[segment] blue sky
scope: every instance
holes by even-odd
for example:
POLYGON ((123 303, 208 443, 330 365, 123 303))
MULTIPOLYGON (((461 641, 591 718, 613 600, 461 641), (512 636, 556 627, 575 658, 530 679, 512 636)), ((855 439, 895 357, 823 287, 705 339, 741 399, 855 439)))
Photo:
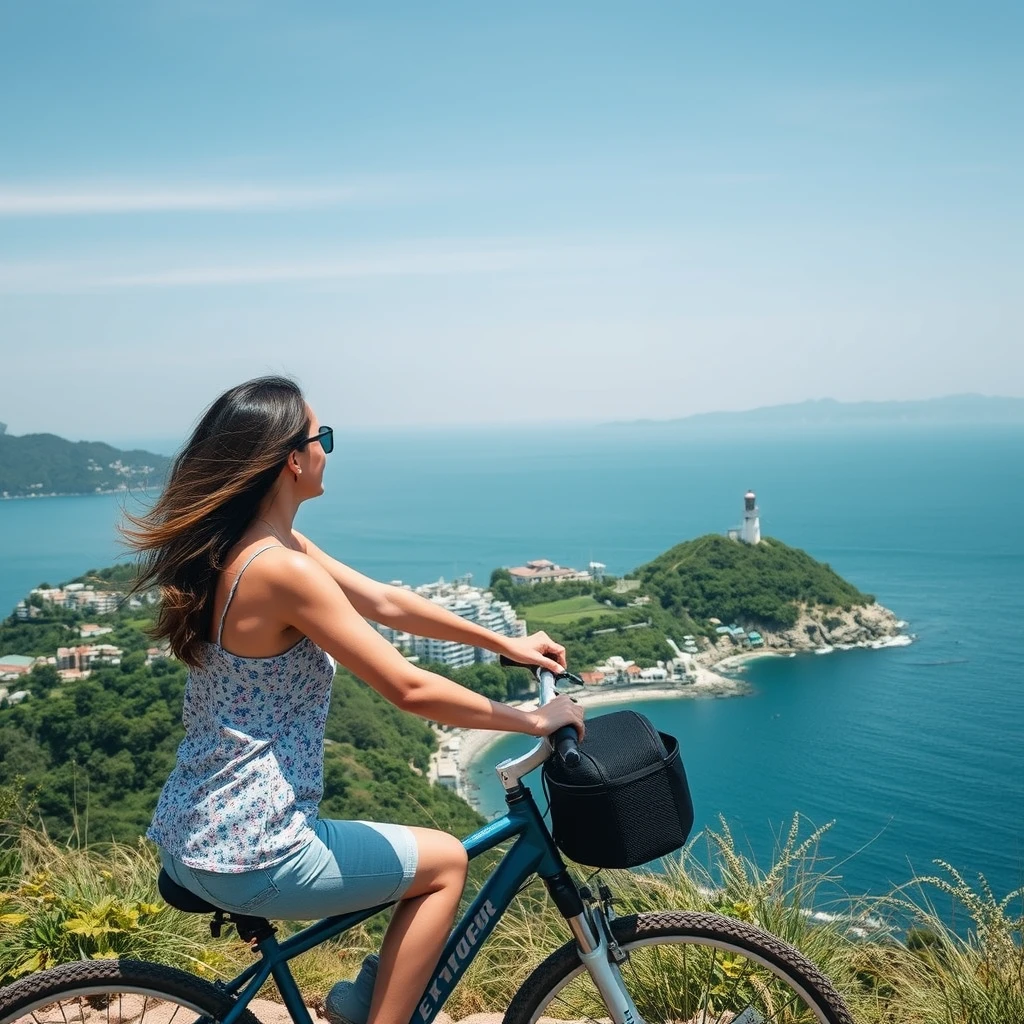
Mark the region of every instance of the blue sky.
POLYGON ((47 429, 72 437, 107 439, 177 436, 224 386, 263 372, 288 372, 302 381, 321 418, 342 427, 499 423, 679 416, 831 396, 845 400, 919 398, 964 391, 1024 396, 1022 48, 1024 11, 1020 4, 362 4, 226 2, 0 3, 0 417, 15 434, 47 429))

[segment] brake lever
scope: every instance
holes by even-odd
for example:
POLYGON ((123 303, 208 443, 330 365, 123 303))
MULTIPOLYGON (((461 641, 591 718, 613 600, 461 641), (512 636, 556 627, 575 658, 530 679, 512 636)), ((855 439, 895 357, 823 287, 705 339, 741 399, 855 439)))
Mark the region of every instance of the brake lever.
POLYGON ((555 676, 556 682, 561 679, 566 679, 580 686, 584 686, 585 684, 581 677, 567 670, 563 670, 555 676))

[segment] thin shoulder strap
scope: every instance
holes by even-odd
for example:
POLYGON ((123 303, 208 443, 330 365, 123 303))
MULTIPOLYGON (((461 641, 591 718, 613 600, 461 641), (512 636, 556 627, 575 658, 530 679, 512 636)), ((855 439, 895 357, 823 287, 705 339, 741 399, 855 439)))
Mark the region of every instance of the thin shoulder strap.
POLYGON ((222 647, 222 636, 227 612, 235 593, 241 578, 246 569, 256 557, 265 551, 275 547, 281 547, 284 545, 276 544, 270 544, 259 549, 248 558, 239 571, 230 589, 229 594, 221 615, 217 637, 217 645, 222 647))

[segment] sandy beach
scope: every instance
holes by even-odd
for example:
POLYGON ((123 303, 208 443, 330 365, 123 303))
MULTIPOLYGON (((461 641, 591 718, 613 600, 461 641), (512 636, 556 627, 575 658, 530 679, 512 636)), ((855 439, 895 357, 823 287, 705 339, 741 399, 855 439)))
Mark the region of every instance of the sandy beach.
MULTIPOLYGON (((660 683, 636 683, 572 690, 572 696, 588 709, 650 700, 714 698, 741 696, 750 692, 750 685, 743 680, 724 676, 698 664, 695 680, 684 684, 660 683)), ((470 766, 485 753, 487 749, 500 741, 508 733, 486 730, 452 729, 437 727, 439 750, 431 759, 430 778, 436 781, 438 760, 446 759, 456 767, 460 793, 465 794, 466 773, 470 766)), ((734 656, 719 664, 723 667, 736 668, 743 660, 763 655, 757 653, 734 656)), ((513 704, 527 711, 536 707, 536 700, 513 704)))

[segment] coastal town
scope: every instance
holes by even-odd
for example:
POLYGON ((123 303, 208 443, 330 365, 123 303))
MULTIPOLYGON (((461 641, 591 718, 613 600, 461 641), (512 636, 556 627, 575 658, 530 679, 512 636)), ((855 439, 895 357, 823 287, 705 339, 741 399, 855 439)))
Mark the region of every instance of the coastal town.
MULTIPOLYGON (((85 623, 73 627, 80 642, 57 647, 52 655, 34 657, 14 652, 0 652, 0 699, 14 705, 29 696, 31 690, 16 685, 39 665, 53 666, 63 683, 84 679, 99 665, 119 665, 123 650, 100 639, 114 630, 108 625, 85 623)), ((412 588, 398 580, 391 584, 409 589, 459 616, 507 637, 526 636, 527 623, 508 602, 496 599, 488 589, 473 586, 469 575, 450 582, 442 580, 412 588)), ((47 607, 104 617, 126 607, 132 611, 157 602, 156 592, 127 598, 119 591, 98 589, 86 583, 70 583, 58 588, 42 587, 33 589, 14 609, 13 620, 27 622, 44 616, 47 607)), ((685 683, 696 679, 697 638, 686 635, 680 648, 670 641, 678 657, 645 667, 615 655, 581 676, 589 687, 620 686, 641 683, 685 683)), ((496 653, 451 641, 416 636, 374 622, 375 628, 412 661, 458 669, 477 663, 496 663, 496 653)), ((542 559, 508 571, 514 576, 520 571, 520 578, 552 581, 589 579, 589 573, 566 569, 542 559)), ((165 645, 147 648, 147 663, 171 656, 165 645)), ((730 638, 738 642, 743 633, 737 629, 729 631, 730 638)))
POLYGON ((6 425, 0 421, 0 500, 34 499, 81 495, 124 493, 162 485, 169 463, 169 457, 139 450, 123 451, 101 442, 73 442, 53 434, 13 435, 7 432, 6 425))
MULTIPOLYGON (((518 637, 527 635, 527 623, 508 602, 497 599, 489 589, 473 586, 471 574, 449 582, 443 580, 414 587, 394 580, 391 585, 410 590, 455 614, 504 636, 518 637)), ((613 655, 580 676, 588 688, 660 683, 686 684, 696 681, 700 651, 708 647, 706 639, 686 634, 678 646, 672 638, 666 638, 676 657, 642 666, 619 655, 613 655)), ((496 663, 499 657, 490 651, 453 642, 420 637, 379 624, 373 624, 380 633, 412 660, 458 668, 476 664, 496 663)), ((507 570, 517 585, 546 582, 585 581, 593 579, 594 566, 605 567, 593 562, 589 571, 562 567, 546 559, 540 559, 507 570)), ((760 634, 733 625, 716 630, 738 649, 763 647, 764 641, 760 634)), ((630 603, 641 608, 649 599, 643 595, 630 603)), ((616 628, 594 630, 595 635, 618 632, 616 628)), ((623 628, 647 628, 650 622, 641 622, 623 628)))
MULTIPOLYGON (((31 689, 21 685, 37 666, 48 666, 54 669, 62 682, 70 683, 88 678, 95 668, 119 665, 124 652, 120 647, 99 640, 114 631, 113 626, 95 623, 83 623, 67 627, 75 636, 68 639, 83 641, 57 647, 52 655, 30 656, 18 653, 0 651, 0 703, 16 705, 31 695, 31 689)), ((29 622, 44 617, 48 609, 62 609, 100 617, 112 615, 124 607, 130 610, 140 610, 157 602, 158 596, 155 590, 125 599, 125 594, 115 590, 98 589, 93 585, 82 583, 69 583, 57 588, 45 587, 35 588, 16 605, 12 619, 17 622, 29 622)), ((146 649, 146 666, 158 659, 171 657, 168 647, 158 645, 146 649)))
POLYGON ((123 462, 118 458, 103 466, 90 457, 85 463, 83 469, 87 474, 104 474, 103 482, 89 490, 66 492, 53 489, 47 490, 45 482, 39 481, 26 483, 18 493, 0 489, 0 500, 9 500, 23 498, 59 497, 86 494, 110 494, 128 491, 134 484, 144 488, 149 486, 150 480, 157 472, 156 467, 148 465, 130 465, 123 462), (105 477, 110 477, 113 482, 108 481, 105 477))
MULTIPOLYGON (((873 648, 911 643, 896 615, 875 603, 853 609, 832 609, 825 618, 804 608, 790 629, 750 629, 709 615, 707 632, 663 637, 671 656, 643 664, 615 652, 580 673, 585 700, 598 695, 664 691, 674 696, 729 695, 746 692, 743 681, 711 670, 734 667, 750 656, 808 651, 823 654, 858 646, 873 648)), ((32 694, 26 679, 37 665, 51 666, 63 683, 87 678, 96 667, 119 664, 124 651, 101 638, 114 630, 107 624, 77 621, 82 616, 108 617, 123 609, 140 610, 159 601, 156 590, 129 597, 119 591, 77 581, 57 588, 38 586, 14 607, 13 621, 26 622, 45 616, 47 608, 75 612, 76 624, 66 627, 77 635, 45 656, 31 656, 15 651, 0 650, 0 703, 17 704, 32 694)), ((461 617, 506 637, 526 636, 528 627, 523 611, 486 588, 473 585, 471 573, 450 581, 440 580, 414 587, 395 579, 390 585, 407 589, 461 617)), ((477 664, 491 664, 498 660, 495 653, 452 641, 417 636, 382 624, 371 623, 388 641, 414 662, 456 670, 477 664)), ((542 585, 605 583, 605 564, 591 560, 586 569, 572 568, 541 558, 505 569, 514 591, 542 585)), ((760 513, 754 492, 744 494, 742 524, 724 532, 729 541, 752 549, 762 543, 760 513)), ((437 753, 433 773, 438 782, 459 789, 459 771, 448 763, 466 762, 465 751, 457 751, 448 744, 437 753)), ((639 581, 623 579, 614 582, 627 607, 642 615, 651 595, 633 592, 639 581)), ((652 627, 650 618, 623 624, 591 627, 589 636, 602 637, 652 627)), ((165 644, 146 649, 146 665, 171 656, 165 644)))

